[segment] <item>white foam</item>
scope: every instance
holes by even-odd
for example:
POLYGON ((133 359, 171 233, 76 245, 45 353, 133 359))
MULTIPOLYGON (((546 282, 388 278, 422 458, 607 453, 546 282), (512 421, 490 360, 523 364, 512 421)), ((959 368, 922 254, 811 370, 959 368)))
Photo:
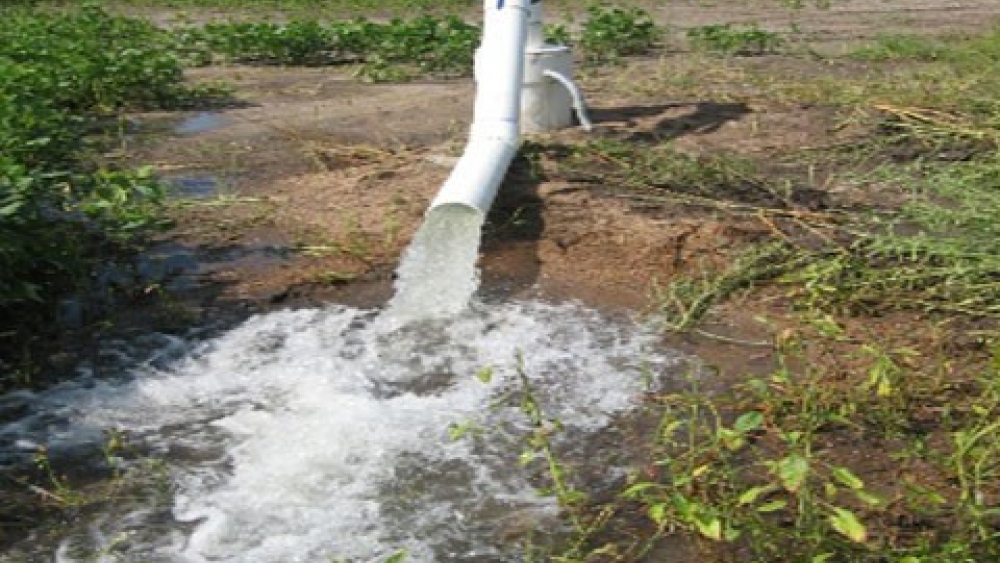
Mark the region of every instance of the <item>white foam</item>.
MULTIPOLYGON (((172 519, 156 522, 156 537, 132 537, 122 557, 162 562, 275 563, 378 560, 406 548, 409 561, 517 561, 501 536, 510 519, 544 522, 556 512, 552 499, 540 498, 516 463, 523 417, 513 400, 494 404, 516 387, 519 355, 547 414, 563 421, 574 440, 605 426, 614 414, 630 408, 643 389, 645 367, 653 364, 656 375, 674 369, 675 358, 654 348, 656 338, 632 325, 615 323, 579 306, 525 303, 471 309, 452 319, 401 324, 395 318, 343 307, 274 313, 256 318, 165 366, 136 365, 130 382, 58 389, 39 399, 49 414, 36 413, 46 424, 2 428, 0 437, 51 443, 53 427, 62 442, 91 441, 105 428, 125 429, 169 461, 174 489, 172 519), (451 440, 448 427, 469 423, 484 428, 482 437, 451 440), (473 375, 485 366, 493 367, 493 380, 483 384, 473 375)), ((101 524, 102 534, 70 538, 59 553, 62 561, 74 561, 66 544, 78 545, 154 525, 153 518, 134 515, 128 526, 113 517, 101 524)))

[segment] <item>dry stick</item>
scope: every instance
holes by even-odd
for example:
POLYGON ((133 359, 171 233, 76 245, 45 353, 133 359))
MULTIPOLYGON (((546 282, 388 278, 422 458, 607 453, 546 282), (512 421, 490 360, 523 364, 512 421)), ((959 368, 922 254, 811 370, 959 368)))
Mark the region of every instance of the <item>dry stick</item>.
POLYGON ((730 344, 753 347, 764 347, 771 348, 775 346, 774 341, 753 341, 734 338, 721 335, 696 328, 691 331, 701 336, 730 344))
POLYGON ((966 119, 959 115, 927 108, 898 107, 887 104, 874 104, 873 109, 894 115, 902 121, 907 123, 908 127, 919 133, 921 123, 954 135, 968 137, 979 140, 988 140, 996 144, 998 140, 996 132, 986 129, 978 129, 966 119))
POLYGON ((765 224, 774 235, 790 245, 793 244, 789 236, 784 233, 772 220, 768 218, 764 210, 759 210, 757 214, 758 219, 765 224))

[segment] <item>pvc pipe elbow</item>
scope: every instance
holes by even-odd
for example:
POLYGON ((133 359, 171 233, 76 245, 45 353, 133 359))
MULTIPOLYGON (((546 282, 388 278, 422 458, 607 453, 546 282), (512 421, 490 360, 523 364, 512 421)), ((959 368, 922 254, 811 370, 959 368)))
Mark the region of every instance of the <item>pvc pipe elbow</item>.
POLYGON ((446 205, 458 205, 478 211, 483 217, 487 215, 508 168, 516 155, 518 148, 516 142, 512 143, 507 139, 496 139, 478 138, 471 141, 467 146, 463 155, 429 207, 429 210, 446 205))
POLYGON ((592 131, 593 127, 588 115, 582 93, 574 81, 562 74, 552 70, 545 70, 544 75, 560 83, 569 93, 573 101, 573 107, 576 113, 581 126, 586 131, 592 131))

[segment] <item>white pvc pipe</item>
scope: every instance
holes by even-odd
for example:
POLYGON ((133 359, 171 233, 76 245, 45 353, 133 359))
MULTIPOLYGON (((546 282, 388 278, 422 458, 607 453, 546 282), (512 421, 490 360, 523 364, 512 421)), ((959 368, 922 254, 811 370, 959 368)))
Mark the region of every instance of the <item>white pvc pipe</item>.
POLYGON ((525 48, 528 34, 528 21, 540 21, 541 0, 484 0, 484 28, 482 42, 476 54, 475 69, 477 89, 470 139, 460 160, 431 204, 430 209, 445 205, 458 205, 472 208, 486 216, 505 173, 517 152, 520 141, 520 110, 525 48))

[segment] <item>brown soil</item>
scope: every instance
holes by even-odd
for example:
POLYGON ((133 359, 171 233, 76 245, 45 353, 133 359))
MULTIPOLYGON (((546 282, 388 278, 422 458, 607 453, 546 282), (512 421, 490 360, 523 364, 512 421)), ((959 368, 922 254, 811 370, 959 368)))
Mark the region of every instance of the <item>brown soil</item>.
MULTIPOLYGON (((136 116, 140 132, 160 132, 137 145, 135 160, 154 163, 166 179, 218 181, 217 198, 197 200, 175 208, 176 227, 164 240, 199 257, 198 267, 178 270, 193 298, 181 300, 205 321, 239 303, 241 310, 335 301, 377 306, 390 296, 392 271, 428 204, 460 153, 470 120, 473 88, 469 80, 384 85, 364 84, 338 70, 232 66, 193 70, 191 80, 231 83, 240 106, 214 112, 211 127, 189 132, 177 114, 136 116)), ((592 178, 584 182, 562 175, 535 174, 521 161, 510 171, 486 226, 481 262, 484 293, 578 299, 601 308, 645 311, 656 288, 676 277, 726 263, 749 244, 775 234, 773 223, 751 215, 669 203, 638 202, 592 178)), ((665 143, 692 155, 734 154, 772 165, 790 151, 838 146, 869 133, 865 126, 851 125, 831 107, 768 99, 747 77, 770 73, 781 76, 863 75, 865 66, 793 55, 717 60, 718 70, 704 88, 673 84, 668 78, 703 62, 681 53, 583 72, 581 78, 597 128, 590 137, 665 143)), ((649 7, 661 22, 681 28, 720 22, 756 22, 765 27, 786 30, 794 23, 810 41, 849 42, 894 31, 941 33, 979 29, 1000 15, 1000 6, 988 0, 959 2, 850 0, 826 9, 787 10, 775 2, 721 3, 677 2, 649 7)), ((824 206, 878 205, 893 196, 832 179, 812 181, 824 206)), ((742 340, 769 340, 771 331, 753 320, 764 303, 716 315, 720 331, 742 340)), ((708 340, 692 350, 740 366, 746 351, 708 340)), ((572 143, 589 137, 580 130, 567 130, 533 140, 572 143)))

